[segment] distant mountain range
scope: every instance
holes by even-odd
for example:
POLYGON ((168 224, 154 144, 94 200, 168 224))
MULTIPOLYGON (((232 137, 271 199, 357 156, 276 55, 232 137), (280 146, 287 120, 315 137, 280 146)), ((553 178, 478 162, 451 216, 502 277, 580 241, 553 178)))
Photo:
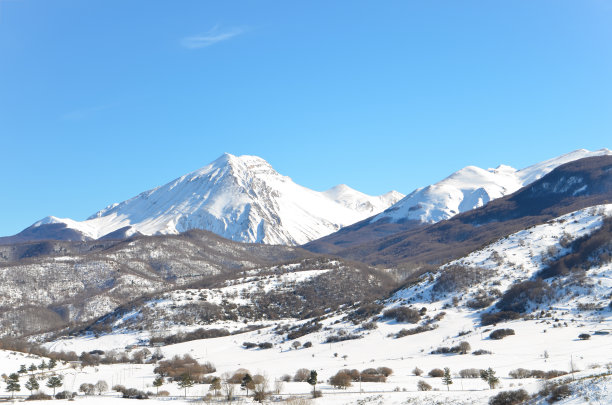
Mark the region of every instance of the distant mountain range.
POLYGON ((510 194, 539 179, 560 165, 583 158, 595 156, 612 155, 612 151, 605 149, 594 151, 581 149, 558 157, 535 164, 520 170, 505 165, 501 165, 494 169, 484 169, 474 166, 468 166, 454 173, 437 183, 415 190, 386 210, 370 219, 370 223, 379 221, 402 222, 413 220, 425 223, 433 223, 450 218, 457 214, 483 206, 490 201, 510 194))
POLYGON ((501 165, 494 169, 485 170, 474 166, 465 167, 437 183, 415 190, 380 214, 359 222, 311 243, 306 248, 318 252, 333 253, 380 238, 451 218, 458 214, 484 206, 491 201, 509 195, 541 178, 556 168, 566 163, 589 157, 612 155, 612 151, 606 148, 595 151, 582 149, 517 170, 509 166, 501 165))
POLYGON ((160 187, 142 193, 124 202, 112 204, 83 221, 48 216, 16 235, 0 238, 0 245, 39 240, 83 241, 101 239, 123 239, 137 235, 153 235, 176 234, 193 229, 207 230, 234 241, 271 244, 298 245, 318 240, 307 247, 313 251, 331 253, 362 243, 427 224, 435 223, 484 205, 532 183, 562 164, 587 157, 612 155, 611 150, 603 149, 593 152, 582 149, 518 170, 504 165, 487 170, 472 166, 459 170, 438 183, 416 190, 405 197, 395 190, 379 196, 370 196, 341 184, 321 193, 296 184, 289 178, 278 173, 265 160, 255 156, 234 156, 226 153, 210 164, 160 187))
POLYGON ((254 156, 236 156, 225 154, 212 163, 162 186, 142 193, 126 201, 111 205, 93 215, 84 221, 75 221, 68 218, 46 217, 15 236, 0 238, 0 244, 49 239, 81 241, 96 239, 120 239, 138 234, 149 235, 176 234, 193 229, 207 230, 234 241, 291 245, 302 244, 329 234, 345 226, 379 213, 401 199, 403 195, 393 190, 381 196, 369 196, 342 184, 323 192, 314 191, 294 183, 289 177, 279 174, 264 159, 254 156))
POLYGON ((364 242, 363 236, 360 241, 352 232, 359 233, 363 228, 352 231, 353 227, 349 227, 336 234, 311 242, 303 247, 314 252, 332 252, 342 257, 375 265, 395 267, 400 266, 417 267, 425 263, 438 265, 457 258, 509 234, 542 223, 570 212, 588 207, 612 202, 612 156, 608 154, 584 158, 561 165, 541 178, 511 194, 494 200, 484 206, 456 215, 449 219, 399 232, 364 242), (338 234, 343 240, 355 242, 339 244, 333 242, 338 240, 338 234))

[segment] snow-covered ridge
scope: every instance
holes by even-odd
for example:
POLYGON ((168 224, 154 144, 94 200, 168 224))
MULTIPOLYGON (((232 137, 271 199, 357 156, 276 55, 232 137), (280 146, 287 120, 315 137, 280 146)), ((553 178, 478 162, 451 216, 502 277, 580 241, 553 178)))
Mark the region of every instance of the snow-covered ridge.
POLYGON ((408 220, 415 220, 427 223, 433 223, 450 218, 454 215, 480 207, 495 199, 508 195, 529 184, 539 179, 560 165, 583 158, 595 156, 612 155, 612 151, 605 148, 595 151, 580 149, 533 165, 520 170, 505 165, 501 165, 494 169, 484 169, 473 166, 466 167, 456 172, 439 182, 414 191, 382 213, 374 217, 371 222, 382 220, 394 222, 400 222, 408 220))
POLYGON ((162 186, 142 193, 124 202, 112 204, 83 221, 52 217, 48 217, 38 222, 33 226, 56 223, 64 224, 69 228, 77 230, 89 238, 96 239, 123 228, 127 228, 126 236, 139 232, 146 235, 165 234, 174 234, 193 229, 205 229, 235 241, 275 244, 301 244, 326 235, 346 226, 381 212, 402 198, 402 194, 393 191, 380 196, 370 196, 352 189, 344 184, 323 192, 311 190, 294 183, 291 179, 276 172, 268 162, 256 156, 236 156, 225 154, 212 163, 162 186))

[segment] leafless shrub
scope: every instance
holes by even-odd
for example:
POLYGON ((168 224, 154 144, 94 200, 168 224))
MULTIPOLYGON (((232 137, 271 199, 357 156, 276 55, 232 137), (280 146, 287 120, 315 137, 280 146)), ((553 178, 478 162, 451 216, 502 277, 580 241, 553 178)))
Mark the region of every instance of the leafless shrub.
POLYGON ((351 376, 341 371, 339 371, 339 372, 330 378, 329 383, 336 388, 340 388, 345 389, 351 386, 351 380, 352 382, 351 376))
POLYGON ((502 311, 513 311, 519 313, 523 313, 527 311, 531 303, 542 303, 554 296, 554 291, 547 283, 540 279, 534 281, 528 280, 513 285, 505 292, 500 300, 496 305, 497 308, 502 311))
POLYGON ((489 337, 492 339, 496 340, 500 340, 507 336, 514 335, 515 335, 515 333, 513 329, 505 328, 507 329, 497 329, 490 333, 489 337))
POLYGON ((419 391, 430 391, 432 388, 432 386, 427 383, 423 380, 419 380, 418 384, 417 382, 417 387, 419 391))
POLYGON ((481 369, 470 368, 468 369, 464 369, 459 372, 460 377, 463 378, 480 378, 481 373, 481 369))
POLYGON ((442 377, 444 376, 444 372, 443 370, 438 368, 433 368, 435 369, 429 370, 431 371, 427 374, 431 377, 442 377))
POLYGON ((208 362, 201 364, 190 356, 187 354, 181 357, 176 356, 172 359, 163 361, 162 360, 154 370, 154 373, 164 376, 170 377, 173 380, 178 378, 185 374, 189 374, 194 381, 199 382, 203 379, 205 374, 215 373, 216 369, 212 363, 208 362))
POLYGON ((310 370, 305 368, 301 368, 296 371, 296 372, 293 378, 294 383, 295 382, 306 382, 310 376, 310 370))
POLYGON ((420 326, 410 329, 402 329, 398 332, 396 333, 395 338, 401 338, 407 336, 425 332, 433 330, 435 330, 438 326, 434 324, 435 325, 429 324, 431 325, 424 325, 420 326))
POLYGON ((389 309, 383 312, 383 318, 394 319, 398 322, 402 322, 417 323, 421 318, 420 312, 414 309, 403 306, 393 308, 389 309))

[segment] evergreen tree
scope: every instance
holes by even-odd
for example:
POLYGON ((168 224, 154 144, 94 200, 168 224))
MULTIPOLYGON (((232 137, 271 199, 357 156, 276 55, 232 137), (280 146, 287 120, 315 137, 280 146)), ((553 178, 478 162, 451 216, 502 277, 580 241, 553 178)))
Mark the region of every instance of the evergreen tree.
POLYGON ((215 396, 218 396, 220 391, 222 387, 221 385, 221 381, 219 377, 214 377, 211 382, 209 389, 215 392, 215 396))
POLYGON ((19 377, 19 373, 11 373, 6 381, 7 386, 6 387, 6 391, 10 392, 12 393, 12 397, 14 397, 14 392, 19 391, 20 391, 19 377))
POLYGON ((248 396, 249 389, 251 389, 251 390, 255 388, 255 385, 252 378, 249 373, 246 373, 242 380, 241 384, 241 388, 246 389, 246 395, 248 396))
POLYGON ((156 387, 156 393, 158 396, 159 388, 159 387, 163 385, 164 381, 162 376, 158 376, 154 379, 153 384, 153 386, 156 387))
POLYGON ((178 382, 179 387, 184 389, 185 391, 185 398, 187 393, 187 389, 192 387, 194 385, 194 381, 193 380, 188 373, 184 373, 180 378, 178 382))
POLYGON ((35 370, 36 371, 38 369, 36 365, 32 363, 29 367, 28 370, 29 371, 33 374, 35 370))
POLYGON ((316 391, 317 377, 317 372, 314 370, 312 370, 311 369, 309 378, 307 380, 308 383, 313 386, 313 399, 316 395, 316 391))
POLYGON ((48 369, 51 370, 55 368, 57 364, 57 361, 53 358, 51 359, 50 360, 48 365, 48 369))
POLYGON ((51 376, 47 381, 46 386, 53 389, 53 395, 55 398, 55 394, 56 388, 61 387, 63 383, 63 377, 58 375, 59 376, 51 376))
POLYGON ((23 374, 27 373, 27 369, 25 365, 21 365, 19 370, 18 373, 23 374))
POLYGON ((35 376, 33 375, 31 375, 27 382, 25 384, 25 388, 29 390, 30 391, 30 395, 32 395, 32 392, 39 389, 39 384, 37 381, 35 376))
POLYGON ((495 375, 495 371, 491 368, 490 367, 486 370, 482 370, 480 374, 482 380, 483 379, 489 385, 490 389, 492 389, 496 387, 499 383, 499 379, 495 375))
POLYGON ((449 384, 450 386, 453 382, 451 377, 450 370, 447 366, 445 369, 444 367, 444 374, 442 378, 442 380, 443 384, 447 386, 447 391, 449 391, 449 384))
POLYGON ((40 365, 39 364, 39 369, 42 370, 44 370, 47 366, 47 364, 44 359, 43 359, 40 365))

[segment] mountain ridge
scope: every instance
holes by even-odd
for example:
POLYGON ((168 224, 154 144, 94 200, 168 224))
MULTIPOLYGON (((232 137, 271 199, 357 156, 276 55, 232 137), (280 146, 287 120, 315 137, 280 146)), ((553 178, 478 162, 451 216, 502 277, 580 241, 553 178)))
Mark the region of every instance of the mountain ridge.
MULTIPOLYGON (((612 199, 612 156, 604 155, 581 159, 564 164, 533 183, 509 195, 492 201, 486 205, 433 224, 413 227, 407 230, 360 243, 348 243, 352 238, 352 234, 339 232, 333 235, 341 235, 343 244, 332 244, 329 236, 305 245, 305 249, 319 253, 332 253, 341 257, 381 266, 413 266, 425 263, 438 264, 451 260, 478 248, 482 244, 524 228, 542 223, 552 218, 593 205, 609 203, 612 199)), ((360 222, 365 228, 367 220, 360 222)))
POLYGON ((486 205, 495 200, 511 194, 525 186, 533 183, 563 164, 590 157, 611 156, 612 151, 604 148, 596 151, 581 149, 531 165, 523 169, 518 170, 506 165, 500 165, 493 169, 483 169, 476 166, 467 166, 455 172, 438 182, 415 190, 386 210, 377 215, 346 227, 337 232, 308 243, 306 248, 314 252, 335 254, 355 246, 378 239, 450 219, 457 215, 486 205))

